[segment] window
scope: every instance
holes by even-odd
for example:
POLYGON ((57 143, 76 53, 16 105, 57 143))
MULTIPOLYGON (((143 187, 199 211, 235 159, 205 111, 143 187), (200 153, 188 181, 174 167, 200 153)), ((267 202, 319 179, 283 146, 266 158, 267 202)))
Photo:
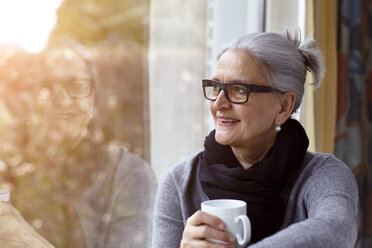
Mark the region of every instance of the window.
POLYGON ((40 1, 14 0, 0 3, 0 113, 0 188, 11 192, 11 202, 34 229, 56 247, 119 247, 151 247, 151 225, 152 207, 157 184, 171 165, 203 149, 204 138, 213 127, 208 108, 202 92, 201 79, 211 77, 216 64, 216 57, 219 51, 228 41, 245 33, 279 28, 287 23, 297 22, 297 1, 285 1, 293 7, 294 18, 287 9, 284 13, 277 11, 276 1, 254 0, 210 0, 206 1, 156 0, 83 0, 58 0, 40 1))
MULTIPOLYGON (((62 1, 25 1, 18 0, 2 3, 0 9, 2 32, 0 52, 0 188, 11 192, 11 202, 34 229, 56 247, 151 247, 152 206, 156 190, 156 177, 150 165, 148 102, 148 70, 147 61, 150 1, 97 1, 93 0, 81 1, 68 0, 62 1)), ((21 237, 16 242, 23 242, 21 237)), ((6 240, 1 240, 2 247, 6 240)))

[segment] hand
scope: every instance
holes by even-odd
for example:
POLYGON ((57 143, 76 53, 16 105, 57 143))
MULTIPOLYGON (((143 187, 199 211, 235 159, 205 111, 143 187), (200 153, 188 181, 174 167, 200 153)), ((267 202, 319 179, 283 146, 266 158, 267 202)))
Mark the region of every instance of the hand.
POLYGON ((188 218, 183 234, 180 247, 183 248, 196 248, 200 247, 207 248, 234 248, 235 241, 235 237, 231 234, 225 231, 225 225, 219 218, 202 211, 196 211, 192 216, 188 218), (215 243, 206 239, 213 239, 223 241, 228 244, 215 243))
POLYGON ((53 246, 36 232, 24 219, 18 211, 8 203, 0 202, 0 221, 1 225, 0 232, 0 241, 1 247, 14 248, 53 248, 53 246))

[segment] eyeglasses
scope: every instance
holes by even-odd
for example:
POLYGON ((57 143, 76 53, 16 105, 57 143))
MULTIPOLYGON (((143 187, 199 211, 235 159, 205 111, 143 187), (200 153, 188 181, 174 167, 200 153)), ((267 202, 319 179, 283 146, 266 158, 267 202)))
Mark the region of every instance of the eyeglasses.
POLYGON ((286 93, 274 88, 267 86, 248 84, 239 82, 227 83, 222 83, 212 80, 205 79, 201 81, 205 98, 212 101, 216 100, 221 90, 223 90, 228 101, 232 103, 240 104, 248 102, 249 94, 252 92, 258 92, 262 93, 271 92, 276 92, 282 94, 286 93))
POLYGON ((62 94, 61 90, 65 90, 66 93, 72 98, 76 99, 89 97, 92 93, 94 85, 93 81, 90 79, 71 79, 64 82, 44 82, 40 84, 39 89, 39 99, 49 100, 54 98, 62 94))

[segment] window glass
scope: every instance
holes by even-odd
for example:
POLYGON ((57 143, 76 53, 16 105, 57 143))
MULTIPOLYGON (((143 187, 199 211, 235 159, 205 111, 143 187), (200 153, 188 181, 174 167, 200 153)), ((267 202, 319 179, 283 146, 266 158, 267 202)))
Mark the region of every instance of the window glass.
POLYGON ((148 69, 147 62, 149 15, 150 1, 87 0, 83 1, 65 0, 47 4, 43 1, 18 1, 1 2, 1 14, 12 13, 2 17, 1 23, 13 28, 3 29, 0 47, 0 187, 11 192, 11 205, 17 208, 28 223, 41 235, 56 247, 150 247, 153 204, 156 191, 156 177, 149 163, 148 122, 148 69), (43 23, 54 23, 44 27, 43 23))

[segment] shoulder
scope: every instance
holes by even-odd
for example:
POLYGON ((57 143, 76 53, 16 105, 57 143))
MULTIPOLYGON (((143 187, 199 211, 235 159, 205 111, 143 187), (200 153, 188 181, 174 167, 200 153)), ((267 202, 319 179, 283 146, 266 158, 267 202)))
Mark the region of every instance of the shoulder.
POLYGON ((283 227, 299 221, 304 220, 312 216, 316 216, 320 215, 323 219, 332 218, 335 222, 336 217, 331 217, 331 213, 342 214, 344 219, 353 219, 356 214, 358 207, 358 189, 355 178, 349 167, 333 155, 320 153, 307 152, 303 162, 303 168, 292 189, 287 206, 285 220, 283 223, 283 227))
POLYGON ((159 203, 159 205, 166 205, 170 203, 170 199, 174 200, 174 205, 178 205, 182 206, 182 213, 184 220, 199 207, 201 202, 205 197, 200 184, 197 179, 197 175, 199 163, 203 152, 198 152, 198 153, 181 162, 174 165, 170 168, 162 180, 159 187, 158 192, 158 202, 168 201, 165 203, 159 203))
POLYGON ((198 169, 202 155, 202 151, 181 162, 174 165, 170 168, 164 177, 159 187, 155 204, 155 213, 154 217, 156 223, 165 222, 161 225, 170 225, 175 222, 181 225, 181 234, 188 217, 190 217, 196 210, 200 209, 201 202, 207 199, 207 198, 203 191, 197 176, 198 169))
POLYGON ((118 147, 114 148, 119 155, 119 161, 117 165, 121 168, 125 168, 129 169, 133 171, 152 171, 152 169, 149 163, 148 163, 143 159, 139 156, 135 154, 130 152, 124 147, 118 147))
POLYGON ((349 167, 340 160, 331 154, 327 154, 315 152, 307 152, 305 156, 304 161, 305 165, 300 177, 311 178, 313 177, 318 178, 329 178, 340 177, 344 179, 349 178, 350 183, 354 181, 354 177, 349 167))
POLYGON ((304 168, 298 178, 293 191, 299 191, 302 193, 305 200, 312 201, 323 197, 346 196, 354 202, 354 205, 357 205, 358 193, 358 189, 355 178, 351 170, 348 166, 331 154, 307 152, 304 159, 304 168))
POLYGON ((124 147, 118 146, 113 146, 108 149, 110 165, 115 171, 115 181, 123 184, 134 183, 139 183, 143 186, 148 185, 152 187, 156 187, 156 177, 154 172, 151 166, 143 159, 137 155, 130 152, 124 147))
POLYGON ((174 165, 168 170, 164 177, 163 182, 172 181, 179 186, 180 186, 187 183, 193 176, 197 170, 198 165, 202 154, 202 152, 199 152, 189 157, 185 160, 174 165))

